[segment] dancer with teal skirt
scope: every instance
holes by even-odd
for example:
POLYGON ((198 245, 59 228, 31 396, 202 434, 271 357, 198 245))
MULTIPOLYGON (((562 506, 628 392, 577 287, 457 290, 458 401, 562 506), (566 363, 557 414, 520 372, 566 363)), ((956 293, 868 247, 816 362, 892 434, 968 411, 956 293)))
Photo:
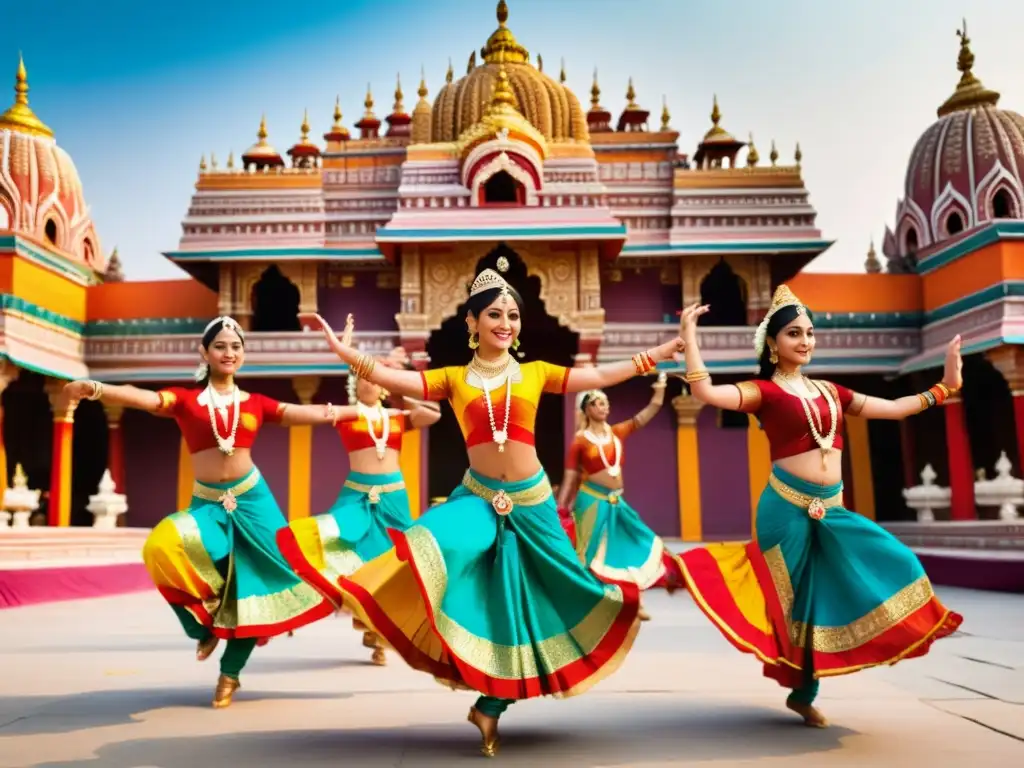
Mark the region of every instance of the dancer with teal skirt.
MULTIPOLYGON (((405 530, 412 522, 410 503, 400 466, 403 435, 410 431, 429 427, 440 419, 438 405, 398 398, 412 409, 385 409, 381 401, 389 395, 383 388, 350 372, 347 378, 349 403, 358 410, 354 417, 340 420, 336 427, 349 458, 349 472, 336 502, 325 514, 293 521, 277 533, 280 550, 297 574, 321 592, 337 609, 343 606, 343 596, 338 580, 353 573, 365 563, 393 547, 387 529, 405 530)), ((376 665, 386 664, 384 647, 380 638, 357 619, 353 619, 355 628, 363 632, 363 646, 372 649, 371 661, 376 665)), ((401 367, 403 361, 398 354, 377 361, 382 365, 401 367)), ((351 334, 353 323, 350 315, 343 340, 351 334)))
POLYGON ((956 632, 963 619, 940 603, 917 557, 903 544, 871 520, 844 508, 841 461, 843 416, 899 420, 940 404, 959 391, 962 383, 959 335, 948 344, 943 380, 924 393, 892 400, 868 397, 831 382, 807 378, 802 368, 810 362, 816 341, 810 313, 784 284, 776 291, 770 309, 754 337, 761 368, 757 380, 713 386, 696 343, 696 321, 708 308, 694 305, 683 311, 681 336, 686 340, 686 379, 694 397, 714 407, 757 415, 771 445, 772 474, 757 506, 755 542, 713 545, 683 553, 681 558, 688 587, 701 609, 736 647, 764 662, 764 674, 792 690, 785 704, 811 727, 827 727, 828 721, 814 705, 821 678, 845 674, 926 654, 932 642, 956 632))
POLYGON ((519 348, 522 300, 502 275, 510 267, 506 256, 498 257, 494 269, 484 269, 473 281, 465 307, 470 349, 476 350, 469 364, 416 373, 375 365, 373 358, 341 343, 318 315, 301 317, 311 327, 322 326, 332 348, 360 377, 401 395, 451 403, 468 447, 469 469, 459 487, 404 531, 389 530, 395 547, 340 581, 346 607, 413 666, 453 688, 475 690, 481 694, 467 717, 481 732, 483 754, 493 757, 499 749, 498 718, 513 701, 544 695, 564 697, 579 694, 618 667, 631 646, 639 624, 637 587, 603 584, 581 564, 561 526, 549 482, 537 458, 534 429, 541 393, 564 393, 607 387, 648 371, 683 348, 678 338, 626 361, 572 370, 540 361, 520 363, 508 352, 519 348))
POLYGON ((196 373, 198 388, 171 387, 157 392, 87 380, 68 383, 64 390, 73 403, 85 398, 175 418, 189 449, 195 481, 189 508, 166 517, 155 527, 143 546, 143 560, 158 590, 177 615, 187 635, 197 642, 196 658, 201 661, 210 657, 221 639, 227 640, 212 704, 216 708, 228 707, 239 685, 239 675, 256 645, 333 613, 331 603, 295 575, 278 550, 274 535, 287 522, 264 479, 252 461, 251 448, 262 425, 330 424, 355 414, 355 407, 284 404, 261 394, 242 392, 234 379, 244 360, 244 333, 233 319, 221 316, 206 326, 200 345, 202 360, 196 373))
MULTIPOLYGON (((653 385, 654 393, 649 404, 630 419, 609 426, 610 403, 607 395, 599 390, 583 392, 577 399, 577 432, 569 448, 559 501, 560 510, 567 508, 576 493, 573 511, 576 550, 582 562, 601 580, 610 583, 632 583, 642 590, 663 586, 671 591, 684 584, 677 558, 665 546, 663 540, 650 529, 623 496, 624 443, 628 437, 649 423, 662 407, 666 383, 664 374, 660 374, 653 385)), ((645 621, 650 618, 642 606, 639 617, 645 621)))

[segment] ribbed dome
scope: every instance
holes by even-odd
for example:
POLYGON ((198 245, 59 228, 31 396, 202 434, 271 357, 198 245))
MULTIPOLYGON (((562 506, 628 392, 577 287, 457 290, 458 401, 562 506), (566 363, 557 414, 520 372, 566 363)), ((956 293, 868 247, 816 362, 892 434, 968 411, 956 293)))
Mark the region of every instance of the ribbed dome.
POLYGON ((432 113, 432 141, 455 141, 466 130, 480 121, 491 102, 500 69, 504 66, 516 101, 515 108, 549 141, 589 141, 589 133, 585 114, 578 99, 570 90, 529 63, 529 55, 506 26, 508 8, 503 0, 498 5, 498 27, 481 50, 484 63, 471 69, 466 75, 453 83, 449 82, 442 87, 434 103, 432 113))

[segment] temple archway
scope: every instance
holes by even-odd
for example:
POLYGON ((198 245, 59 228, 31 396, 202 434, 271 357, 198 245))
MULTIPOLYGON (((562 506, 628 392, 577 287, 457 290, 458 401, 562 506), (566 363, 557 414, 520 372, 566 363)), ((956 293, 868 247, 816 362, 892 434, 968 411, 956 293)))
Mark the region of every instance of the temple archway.
MULTIPOLYGON (((503 243, 477 262, 474 275, 486 268, 494 268, 500 255, 509 261, 509 270, 503 275, 520 293, 523 299, 523 327, 520 338, 523 363, 540 360, 568 367, 572 367, 578 347, 578 335, 549 314, 541 297, 541 282, 538 276, 528 274, 527 266, 518 254, 503 243)), ((430 498, 447 496, 459 484, 469 463, 463 438, 451 407, 442 402, 442 419, 429 430, 429 494, 430 498)), ((537 452, 542 465, 556 483, 564 468, 565 428, 562 396, 545 394, 541 398, 537 418, 537 452)), ((467 364, 473 355, 468 344, 465 302, 428 337, 427 350, 432 368, 467 364)))
POLYGON ((709 312, 700 319, 700 325, 714 327, 747 326, 747 286, 723 258, 710 271, 703 280, 700 287, 701 304, 709 305, 709 312))
POLYGON ((522 184, 511 176, 507 171, 502 170, 495 173, 485 182, 481 185, 480 196, 480 205, 517 206, 526 205, 526 191, 522 184))
POLYGON ((266 269, 253 287, 251 297, 253 312, 251 331, 274 332, 300 331, 301 327, 298 318, 300 299, 300 289, 286 277, 275 264, 266 269))

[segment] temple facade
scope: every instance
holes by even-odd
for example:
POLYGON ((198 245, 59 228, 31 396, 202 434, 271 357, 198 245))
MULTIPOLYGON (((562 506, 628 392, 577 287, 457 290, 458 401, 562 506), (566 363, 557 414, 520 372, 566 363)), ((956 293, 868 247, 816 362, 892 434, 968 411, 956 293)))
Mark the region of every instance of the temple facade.
MULTIPOLYGON (((262 120, 255 144, 237 159, 202 159, 178 247, 164 254, 190 276, 180 281, 125 281, 119 256, 102 251, 72 160, 29 106, 27 72, 18 64, 15 105, 0 117, 0 290, 3 414, 0 477, 8 481, 19 464, 46 499, 45 524, 90 524, 85 502, 107 467, 129 500, 128 525, 147 527, 188 502, 192 483, 187 453, 173 422, 84 401, 71 412, 59 393, 64 380, 83 376, 153 388, 192 381, 201 330, 212 317, 231 314, 248 330, 241 386, 290 402, 344 402, 346 369, 319 336, 300 329, 297 313, 317 311, 337 328, 353 313, 358 346, 381 355, 403 346, 417 366, 459 364, 470 359, 462 307, 476 270, 504 255, 511 265, 508 277, 524 295, 524 357, 580 366, 627 358, 676 334, 678 309, 694 301, 712 305, 700 332, 705 359, 718 382, 743 380, 756 369, 751 339, 777 285, 785 281, 814 312, 819 341, 812 372, 872 395, 891 397, 922 391, 939 379, 946 342, 963 334, 966 384, 962 398, 902 424, 848 419, 845 458, 847 505, 881 521, 913 520, 900 495, 929 463, 954 494, 947 516, 961 521, 995 516, 974 503, 973 478, 1006 451, 1019 478, 1024 428, 1024 242, 1024 117, 998 108, 998 95, 979 82, 965 28, 961 36, 960 81, 910 154, 904 195, 882 245, 884 266, 872 246, 862 274, 808 274, 803 268, 832 245, 817 227, 798 149, 785 161, 771 142, 766 162, 754 144, 731 135, 714 97, 708 129, 691 154, 682 147, 666 105, 653 126, 631 80, 621 108, 607 107, 595 74, 588 108, 509 29, 507 4, 501 0, 495 30, 458 80, 451 69, 432 101, 425 81, 410 112, 399 84, 390 113, 380 120, 370 91, 360 120, 349 129, 336 105, 331 128, 315 142, 305 115, 295 144, 281 154, 262 120)), ((768 445, 755 420, 699 406, 673 376, 663 412, 632 439, 625 472, 631 501, 659 534, 691 541, 745 538, 769 470, 768 445)), ((317 514, 334 502, 348 466, 339 438, 329 427, 268 428, 261 433, 253 455, 289 518, 317 514)), ((414 508, 421 512, 460 482, 467 456, 448 407, 434 428, 405 435, 403 467, 414 508)), ((554 484, 559 482, 574 417, 573 399, 546 396, 539 415, 538 452, 554 484)), ((626 418, 648 402, 652 378, 634 380, 609 391, 614 417, 626 418)))

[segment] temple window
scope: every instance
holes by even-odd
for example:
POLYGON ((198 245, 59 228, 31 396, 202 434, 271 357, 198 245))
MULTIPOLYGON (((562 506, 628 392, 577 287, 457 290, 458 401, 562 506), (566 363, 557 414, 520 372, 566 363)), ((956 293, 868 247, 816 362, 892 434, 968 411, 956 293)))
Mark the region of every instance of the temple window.
POLYGON ((992 210, 992 218, 1003 219, 1013 218, 1013 204, 1009 192, 1005 189, 999 189, 992 198, 991 208, 992 210))
POLYGON ((946 230, 949 236, 958 234, 964 230, 964 223, 963 218, 959 213, 954 211, 947 216, 946 221, 946 230))
POLYGON ((525 205, 526 199, 524 186, 504 170, 495 172, 481 187, 481 205, 525 205))

